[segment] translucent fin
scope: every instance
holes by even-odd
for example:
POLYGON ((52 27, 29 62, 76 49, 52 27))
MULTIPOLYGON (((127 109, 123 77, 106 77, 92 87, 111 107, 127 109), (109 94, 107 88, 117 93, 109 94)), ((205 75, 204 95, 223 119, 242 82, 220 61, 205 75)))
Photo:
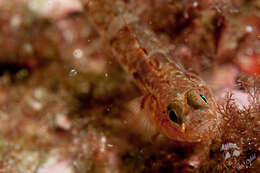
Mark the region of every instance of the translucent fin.
POLYGON ((149 101, 149 98, 142 96, 131 101, 125 106, 125 110, 123 113, 123 115, 129 128, 130 129, 135 133, 136 133, 141 136, 144 137, 145 140, 150 140, 154 138, 154 136, 157 136, 159 132, 158 131, 154 123, 153 122, 150 111, 146 108, 145 103, 145 102, 149 101))

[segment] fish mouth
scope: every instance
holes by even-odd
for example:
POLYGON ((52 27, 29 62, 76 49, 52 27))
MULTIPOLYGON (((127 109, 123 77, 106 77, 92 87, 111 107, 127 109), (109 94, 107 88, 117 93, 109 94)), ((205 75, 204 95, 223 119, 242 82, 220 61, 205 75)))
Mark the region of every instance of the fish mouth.
POLYGON ((169 138, 173 140, 181 142, 196 143, 198 142, 211 140, 213 138, 217 135, 216 130, 218 129, 219 119, 216 113, 212 112, 210 109, 206 108, 204 109, 194 110, 189 113, 184 117, 183 117, 182 121, 179 125, 175 124, 173 126, 173 123, 169 121, 165 121, 161 124, 163 128, 161 128, 163 134, 167 136, 169 138))
POLYGON ((197 109, 191 110, 181 119, 180 123, 177 124, 172 122, 168 120, 166 121, 162 121, 161 127, 161 132, 169 138, 175 141, 193 143, 210 140, 216 136, 217 134, 217 130, 220 123, 220 118, 217 112, 213 112, 211 109, 207 108, 200 108, 202 109, 197 109))
POLYGON ((186 139, 196 140, 194 141, 200 140, 206 137, 209 138, 213 137, 215 133, 211 133, 216 129, 218 122, 217 113, 213 112, 211 109, 207 108, 202 108, 204 109, 194 110, 192 111, 185 116, 183 120, 183 124, 181 126, 181 130, 185 135, 188 138, 186 139))

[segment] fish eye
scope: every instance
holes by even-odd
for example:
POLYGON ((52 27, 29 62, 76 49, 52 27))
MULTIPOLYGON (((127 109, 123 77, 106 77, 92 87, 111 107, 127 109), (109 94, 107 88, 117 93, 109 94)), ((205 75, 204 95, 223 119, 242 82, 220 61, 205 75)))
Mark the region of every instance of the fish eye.
POLYGON ((170 120, 174 122, 175 123, 177 123, 178 119, 176 113, 175 112, 171 110, 170 112, 169 110, 169 116, 170 120))
POLYGON ((204 101, 205 102, 207 103, 207 101, 206 97, 202 94, 200 94, 200 96, 204 101))
POLYGON ((179 108, 177 103, 175 102, 176 103, 172 103, 168 105, 167 110, 167 114, 170 121, 179 125, 181 125, 182 121, 181 116, 181 112, 180 108, 179 108))

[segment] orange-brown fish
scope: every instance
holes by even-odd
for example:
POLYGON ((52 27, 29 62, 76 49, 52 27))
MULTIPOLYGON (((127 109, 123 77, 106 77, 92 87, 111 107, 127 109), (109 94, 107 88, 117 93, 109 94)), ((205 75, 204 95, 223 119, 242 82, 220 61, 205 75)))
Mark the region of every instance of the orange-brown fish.
POLYGON ((127 70, 134 78, 137 84, 142 90, 145 96, 145 100, 149 100, 149 104, 144 104, 144 109, 147 110, 149 118, 159 130, 171 139, 181 141, 198 141, 205 137, 210 138, 217 124, 218 124, 217 119, 216 106, 212 94, 204 82, 197 76, 188 72, 164 49, 158 45, 156 45, 157 41, 153 34, 136 27, 135 31, 139 33, 137 37, 141 41, 134 40, 127 32, 128 28, 121 29, 120 34, 113 40, 112 44, 116 52, 120 52, 117 57, 127 70), (122 50, 123 45, 127 46, 127 50, 122 50), (129 39, 125 42, 120 39, 129 39), (149 41, 149 37, 154 39, 149 41))
MULTIPOLYGON (((133 113, 130 119, 134 120, 135 126, 144 130, 143 133, 149 136, 153 137, 159 134, 163 134, 171 140, 181 142, 202 142, 205 146, 203 150, 208 150, 211 139, 215 138, 218 134, 218 127, 221 119, 217 113, 216 104, 212 94, 210 90, 202 79, 196 75, 185 70, 176 57, 172 56, 165 46, 162 45, 153 32, 138 22, 138 17, 129 13, 123 11, 124 7, 120 6, 120 1, 113 1, 99 0, 97 1, 91 1, 88 8, 90 17, 104 35, 108 38, 110 46, 114 55, 118 61, 123 67, 127 73, 131 75, 136 83, 143 93, 143 97, 136 100, 140 100, 129 105, 133 113), (113 8, 118 4, 119 8, 113 8)), ((202 153, 194 156, 188 163, 192 166, 197 165, 202 153)))
POLYGON ((149 121, 161 132, 171 139, 179 141, 198 141, 206 137, 210 137, 218 124, 218 119, 216 109, 216 105, 211 92, 203 80, 196 75, 185 70, 175 57, 173 57, 165 47, 160 44, 154 33, 144 27, 139 26, 136 22, 138 20, 136 16, 127 13, 121 16, 117 10, 104 5, 106 3, 101 0, 91 2, 90 9, 94 20, 109 38, 114 55, 127 72, 132 75, 136 83, 142 91, 144 96, 142 103, 142 107, 146 110, 147 114, 139 116, 148 116, 149 121), (107 17, 106 21, 100 18, 107 17), (109 9, 109 13, 104 10, 109 9), (96 8, 103 9, 100 11, 96 8))
MULTIPOLYGON (((169 51, 159 41, 154 33, 138 22, 138 17, 125 12, 120 15, 120 8, 114 10, 115 2, 110 4, 106 1, 99 0, 91 3, 89 7, 91 17, 96 24, 108 38, 111 47, 115 57, 124 68, 126 72, 132 76, 135 82, 142 91, 144 96, 137 102, 130 104, 134 113, 132 118, 137 127, 143 127, 147 135, 155 136, 159 133, 164 135, 173 141, 186 142, 198 142, 203 141, 207 143, 217 135, 220 118, 217 113, 216 104, 210 90, 202 79, 196 75, 185 70, 176 57, 172 57, 169 51)), ((198 160, 198 157, 191 162, 198 160)))

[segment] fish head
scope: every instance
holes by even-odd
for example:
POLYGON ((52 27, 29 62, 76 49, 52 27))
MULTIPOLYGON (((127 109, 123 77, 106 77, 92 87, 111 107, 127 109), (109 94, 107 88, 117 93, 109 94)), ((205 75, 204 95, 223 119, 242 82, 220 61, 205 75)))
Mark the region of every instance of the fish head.
POLYGON ((219 118, 217 113, 216 104, 213 97, 211 93, 207 87, 192 87, 188 89, 186 88, 181 92, 171 94, 169 98, 162 107, 162 110, 159 116, 160 127, 159 127, 164 135, 173 140, 179 141, 194 142, 199 142, 202 140, 209 139, 214 137, 219 123, 219 118))

